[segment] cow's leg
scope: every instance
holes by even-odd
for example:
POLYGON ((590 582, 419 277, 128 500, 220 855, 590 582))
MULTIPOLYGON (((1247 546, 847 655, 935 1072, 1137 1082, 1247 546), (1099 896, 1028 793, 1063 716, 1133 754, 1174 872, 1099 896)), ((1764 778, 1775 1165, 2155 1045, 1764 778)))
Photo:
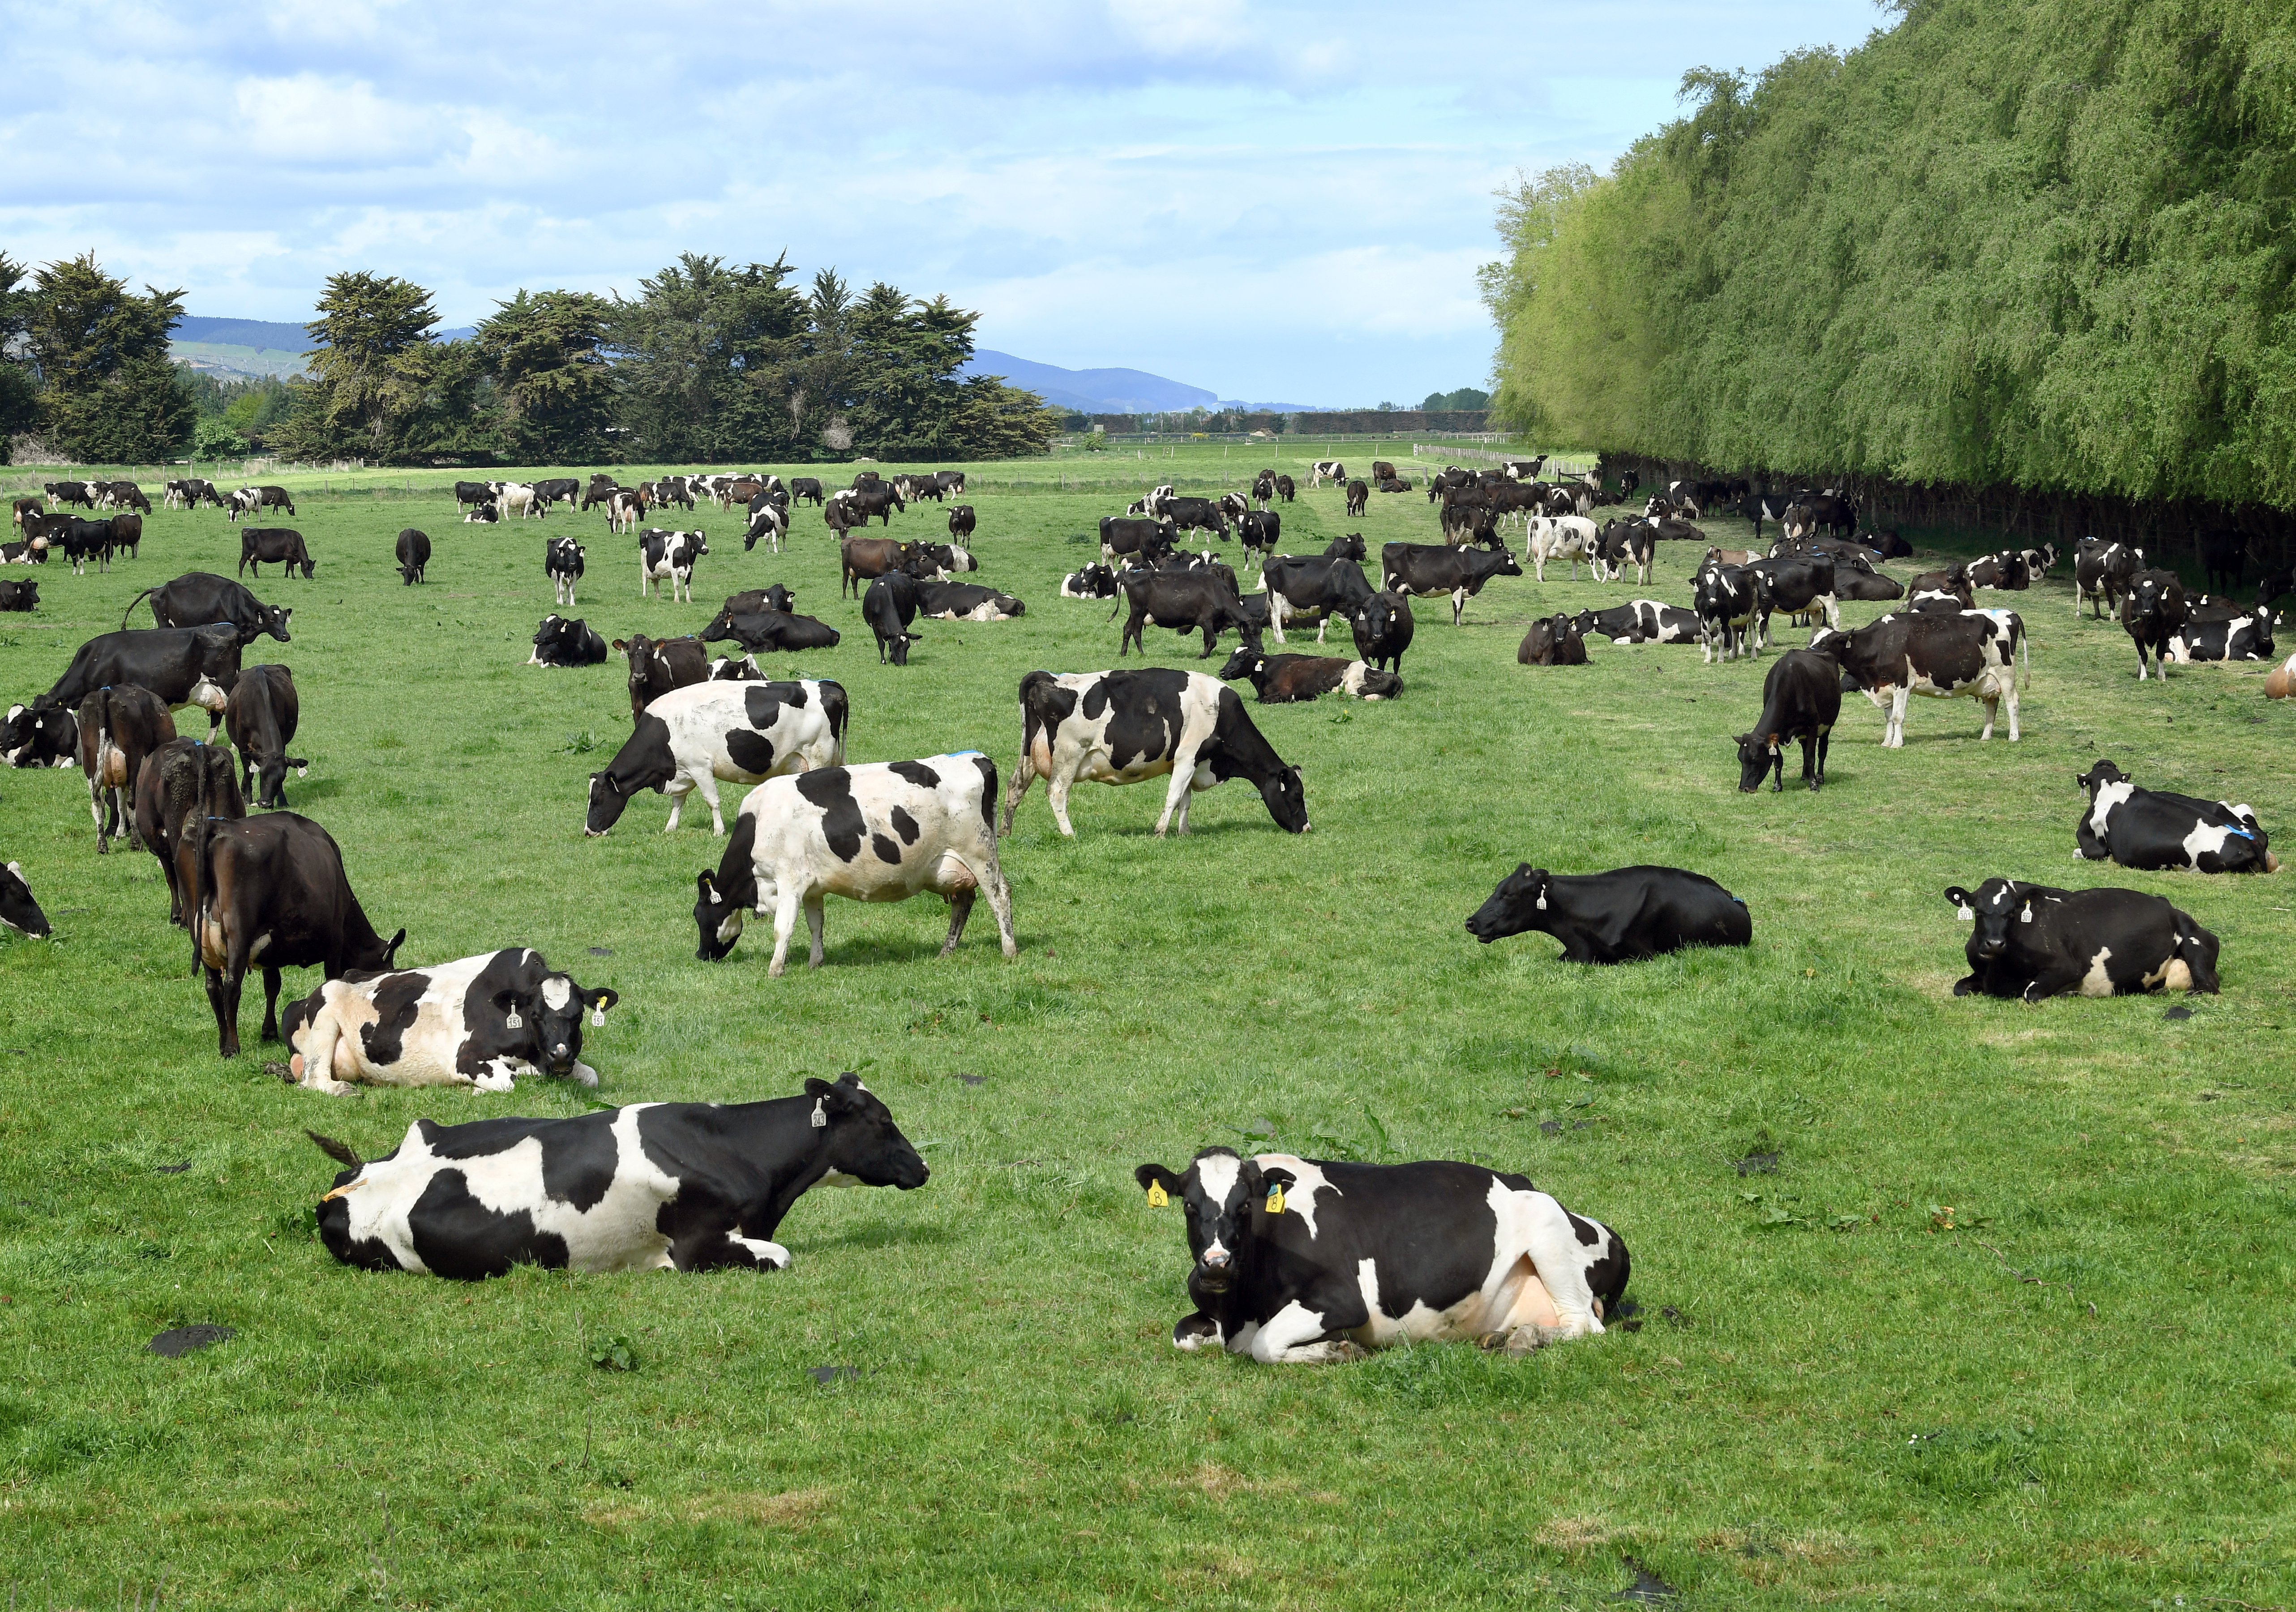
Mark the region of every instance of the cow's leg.
POLYGON ((1467 591, 1464 587, 1452 590, 1451 597, 1454 612, 1454 624, 1456 629, 1460 624, 1464 604, 1468 596, 1467 591))
POLYGON ((1014 931, 1009 887, 1002 873, 992 838, 988 849, 989 859, 988 876, 984 884, 999 932, 1000 948, 1004 958, 1009 960, 1018 958, 1018 947, 1014 931))
POLYGON ((1334 1295, 1336 1302, 1330 1309, 1312 1309, 1299 1300, 1291 1301, 1256 1332, 1249 1347, 1251 1356, 1264 1363, 1323 1363, 1359 1358, 1364 1351, 1345 1338, 1327 1338, 1324 1335, 1364 1325, 1370 1318, 1359 1295, 1334 1295))
MULTIPOLYGON (((670 802, 671 810, 664 832, 675 832, 679 824, 684 801, 695 786, 693 779, 682 772, 664 787, 670 802)), ((723 832, 721 823, 719 832, 723 832)))
POLYGON ((1280 645, 1285 644, 1287 640, 1283 630, 1287 613, 1285 596, 1271 590, 1269 596, 1271 623, 1276 642, 1280 645))
POLYGON ((800 898, 794 887, 784 887, 774 912, 775 942, 768 969, 769 977, 780 977, 784 973, 787 950, 795 928, 800 908, 800 898))
POLYGON ((263 1042, 278 1041, 280 1038, 276 1010, 276 1003, 282 983, 282 975, 279 968, 266 966, 262 968, 265 994, 265 1015, 259 1039, 263 1042))
POLYGON ((1177 811, 1179 815, 1178 832, 1185 836, 1187 833, 1186 811, 1193 770, 1193 765, 1184 765, 1176 758, 1164 809, 1156 824, 1155 837, 1164 838, 1177 811))
POLYGON ((1068 810, 1069 795, 1074 782, 1073 775, 1055 774, 1047 777, 1048 803, 1062 837, 1073 838, 1075 833, 1068 810))
POLYGON ((718 837, 725 837, 726 828, 723 821, 718 782, 713 773, 703 773, 697 781, 700 792, 709 807, 711 812, 713 835, 718 837))
POLYGON ((951 898, 951 916, 948 932, 939 955, 945 958, 952 954, 958 945, 977 896, 977 890, 968 889, 958 892, 951 898))
POLYGON ((2019 721, 2019 699, 2013 673, 2004 692, 2009 720, 2008 739, 2013 743, 2019 742, 2021 738, 2019 721))
POLYGON ((997 835, 1001 837, 1011 835, 1014 811, 1026 795, 1036 776, 1031 750, 1024 736, 1024 742, 1007 784, 997 835))
POLYGON ((788 1249, 768 1239, 744 1237, 736 1224, 690 1233, 672 1246, 668 1262, 681 1271, 699 1272, 722 1269, 787 1270, 793 1260, 788 1249))
POLYGON ((241 1049, 236 1026, 239 992, 238 978, 227 979, 217 968, 204 968, 204 983, 217 1027, 219 1056, 226 1058, 235 1057, 241 1049))

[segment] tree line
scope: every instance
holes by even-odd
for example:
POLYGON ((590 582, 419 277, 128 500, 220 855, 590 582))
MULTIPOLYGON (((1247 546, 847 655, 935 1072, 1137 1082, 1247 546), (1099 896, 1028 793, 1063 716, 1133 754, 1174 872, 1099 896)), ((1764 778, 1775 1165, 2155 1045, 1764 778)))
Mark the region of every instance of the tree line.
POLYGON ((35 433, 52 453, 86 463, 152 464, 197 448, 223 457, 253 445, 297 461, 362 460, 372 464, 783 463, 854 456, 991 459, 1046 451, 1061 414, 997 377, 958 375, 973 353, 976 314, 878 282, 857 292, 828 268, 800 288, 788 262, 736 264, 692 252, 639 284, 635 297, 521 289, 463 340, 436 340, 440 319, 427 289, 397 276, 351 271, 330 276, 308 331, 315 343, 305 376, 290 382, 222 382, 169 361, 167 334, 184 314, 182 291, 132 290, 89 255, 33 270, 0 254, 0 456, 12 435, 35 433))
POLYGON ((2162 509, 2179 500, 2284 511, 2296 503, 2296 19, 2283 9, 2212 0, 2054 0, 2049 4, 1904 0, 1894 26, 1844 54, 1815 49, 1789 55, 1756 78, 1702 70, 1685 77, 1689 114, 1636 143, 1605 176, 1569 166, 1523 180, 1500 199, 1507 258, 1483 271, 1483 294, 1502 332, 1494 410, 1529 437, 1735 471, 2038 497, 2075 505, 2103 498, 2162 509))

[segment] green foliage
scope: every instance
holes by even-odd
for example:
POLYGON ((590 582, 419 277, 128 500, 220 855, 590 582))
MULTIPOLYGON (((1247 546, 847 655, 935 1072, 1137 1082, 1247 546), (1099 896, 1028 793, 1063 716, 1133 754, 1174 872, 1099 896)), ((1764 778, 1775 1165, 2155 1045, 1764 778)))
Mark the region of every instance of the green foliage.
POLYGON ((1473 387, 1463 387, 1449 392, 1431 392, 1420 407, 1423 412, 1466 412, 1482 410, 1489 407, 1491 399, 1489 393, 1473 387))
POLYGON ((791 271, 785 261, 730 267, 719 258, 686 253, 676 263, 642 281, 636 300, 616 299, 603 323, 604 340, 616 353, 621 398, 619 418, 635 450, 658 459, 719 462, 783 454, 797 441, 805 403, 801 389, 793 389, 783 367, 799 354, 806 321, 803 300, 784 283, 791 271))
POLYGON ((201 460, 232 459, 244 457, 250 450, 250 444, 221 416, 210 416, 200 419, 193 439, 193 456, 201 460))
POLYGON ((1497 407, 1509 424, 1593 445, 1732 466, 2115 495, 2287 503, 2296 463, 2296 254, 2288 234, 2296 192, 2296 21, 2277 9, 2211 0, 2142 6, 2094 0, 2044 8, 1930 0, 1848 55, 1810 50, 1785 57, 1755 79, 1704 70, 1685 77, 1693 111, 1630 149, 1607 177, 1559 169, 1507 193, 1499 213, 1509 257, 1485 271, 1484 292, 1502 330, 1497 407))
POLYGON ((456 387, 476 373, 470 365, 445 359, 430 333, 439 319, 424 288, 393 276, 355 271, 332 275, 317 305, 318 317, 305 327, 319 347, 309 355, 309 381, 295 390, 295 406, 279 432, 281 448, 297 458, 316 460, 348 455, 385 464, 406 457, 416 439, 439 435, 442 408, 467 403, 467 391, 456 387))
POLYGON ((501 402, 504 431, 514 454, 537 464, 605 457, 614 404, 614 376, 601 348, 611 306, 604 299, 586 293, 551 291, 531 295, 523 289, 478 327, 477 344, 501 402))
MULTIPOLYGON (((142 297, 130 292, 125 281, 104 274, 91 252, 38 270, 28 313, 18 304, 25 341, 40 378, 38 420, 52 446, 71 458, 91 463, 138 464, 164 459, 189 437, 197 412, 168 357, 168 333, 183 316, 182 293, 148 287, 142 297)), ((22 407, 20 387, 0 388, 0 407, 22 407)), ((11 284, 20 269, 7 264, 11 284)))

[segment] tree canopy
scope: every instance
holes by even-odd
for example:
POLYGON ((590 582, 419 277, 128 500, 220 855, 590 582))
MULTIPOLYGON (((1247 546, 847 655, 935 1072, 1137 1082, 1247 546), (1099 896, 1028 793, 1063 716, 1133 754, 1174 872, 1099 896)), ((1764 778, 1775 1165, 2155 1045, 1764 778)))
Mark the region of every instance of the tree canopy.
MULTIPOLYGON (((53 446, 72 458, 91 462, 140 463, 164 458, 189 438, 196 411, 168 357, 168 334, 183 315, 182 292, 148 287, 141 297, 130 292, 124 280, 106 275, 91 254, 39 268, 27 298, 15 292, 22 269, 0 258, 0 279, 6 279, 6 321, 20 324, 21 339, 38 382, 37 424, 53 446)), ((0 379, 0 408, 22 414, 22 371, 0 379)), ((0 332, 12 347, 15 332, 0 332)))

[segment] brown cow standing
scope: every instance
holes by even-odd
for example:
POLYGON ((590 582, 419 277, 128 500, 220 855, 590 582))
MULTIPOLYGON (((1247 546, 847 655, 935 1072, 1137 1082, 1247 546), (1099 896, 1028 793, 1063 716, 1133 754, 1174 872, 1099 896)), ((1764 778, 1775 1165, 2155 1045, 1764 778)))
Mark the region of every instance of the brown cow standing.
POLYGON ((915 545, 888 539, 873 539, 847 536, 840 540, 841 574, 840 598, 849 591, 857 598, 863 581, 872 580, 896 569, 906 569, 915 552, 915 545))
POLYGON ((627 639, 611 640, 611 648, 625 654, 628 666, 628 687, 634 723, 644 715, 647 704, 675 689, 709 679, 709 653, 699 637, 689 636, 656 641, 642 634, 633 634, 627 639))
POLYGON ((178 737, 168 707, 149 690, 129 685, 101 688, 82 700, 77 713, 79 764, 90 793, 92 816, 98 829, 98 853, 107 854, 111 840, 134 836, 133 795, 144 762, 152 752, 178 737))
POLYGON ((226 711, 226 732, 239 753, 239 764, 259 806, 269 810, 286 806, 283 785, 286 769, 293 766, 300 776, 307 775, 308 761, 289 755, 286 748, 295 736, 299 719, 299 703, 288 666, 270 663, 244 669, 233 689, 226 711))
POLYGON ((178 736, 147 755, 136 776, 133 802, 136 830, 141 842, 159 860, 170 892, 170 923, 186 925, 181 896, 188 876, 188 863, 180 859, 188 825, 209 818, 241 818, 248 815, 230 750, 225 746, 178 736))

